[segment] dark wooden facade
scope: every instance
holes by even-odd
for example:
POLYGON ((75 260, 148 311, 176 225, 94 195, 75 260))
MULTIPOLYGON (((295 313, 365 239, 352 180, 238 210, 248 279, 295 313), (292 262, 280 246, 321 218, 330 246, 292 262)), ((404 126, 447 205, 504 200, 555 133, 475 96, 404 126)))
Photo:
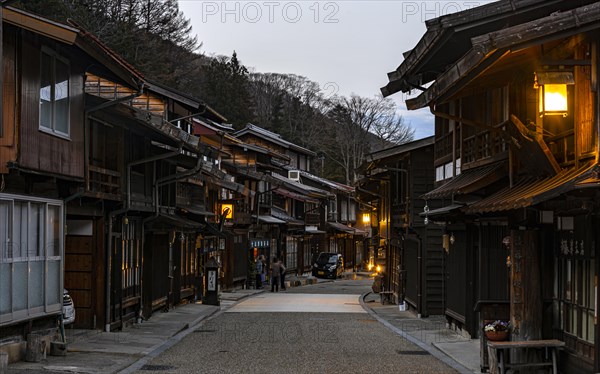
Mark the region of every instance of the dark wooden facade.
MULTIPOLYGON (((598 295, 595 286, 599 263, 596 256, 597 230, 592 229, 600 212, 594 202, 600 194, 599 164, 598 52, 600 45, 600 3, 593 1, 560 1, 549 5, 540 1, 524 2, 509 10, 507 1, 500 1, 459 15, 444 16, 445 26, 437 30, 430 26, 420 43, 434 43, 438 47, 425 50, 416 48, 391 77, 390 83, 381 90, 386 94, 411 88, 407 84, 425 71, 431 84, 422 94, 406 102, 410 110, 429 105, 436 118, 435 147, 436 188, 423 196, 429 199, 439 199, 442 207, 430 212, 430 219, 445 223, 445 229, 454 239, 446 257, 447 280, 446 315, 473 336, 479 336, 483 320, 491 318, 490 307, 499 307, 494 317, 512 321, 512 340, 555 338, 565 341, 567 346, 559 359, 564 372, 597 372, 600 366, 598 358, 598 326, 594 316, 598 295), (564 88, 562 98, 567 105, 563 112, 545 112, 545 93, 552 83, 564 88), (496 11, 487 15, 483 21, 473 22, 471 16, 492 8, 496 11), (450 67, 432 75, 430 65, 434 61, 450 67), (451 47, 441 35, 451 35, 456 42, 451 47), (450 295, 454 290, 466 286, 467 293, 450 295), (450 48, 458 54, 444 55, 450 48), (566 78, 558 82, 557 75, 566 78)), ((486 357, 482 356, 482 368, 487 367, 486 357)))
POLYGON ((385 288, 394 292, 396 302, 405 302, 421 316, 444 313, 444 286, 447 282, 444 275, 444 254, 440 247, 442 230, 432 225, 426 225, 421 214, 425 208, 426 203, 420 196, 432 189, 434 152, 433 137, 424 139, 397 146, 367 155, 367 162, 362 168, 363 179, 359 183, 359 191, 368 191, 358 195, 360 199, 369 199, 364 204, 372 207, 369 213, 378 215, 373 220, 379 222, 376 233, 372 233, 378 245, 385 253, 384 257, 377 255, 379 263, 385 263, 385 288))

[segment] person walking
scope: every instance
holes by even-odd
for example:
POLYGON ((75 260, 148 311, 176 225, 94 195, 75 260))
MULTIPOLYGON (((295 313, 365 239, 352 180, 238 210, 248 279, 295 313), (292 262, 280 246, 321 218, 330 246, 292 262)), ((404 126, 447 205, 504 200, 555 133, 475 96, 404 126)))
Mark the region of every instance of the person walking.
POLYGON ((271 270, 271 292, 278 292, 279 290, 281 271, 281 267, 279 262, 277 258, 275 256, 272 261, 271 270))
POLYGON ((280 269, 280 276, 281 286, 281 290, 284 291, 286 290, 285 281, 285 276, 286 268, 282 260, 279 261, 280 269))
POLYGON ((263 287, 263 276, 264 266, 262 258, 262 255, 259 255, 256 261, 256 274, 255 279, 256 285, 256 289, 262 289, 263 287))
POLYGON ((266 281, 266 275, 268 271, 268 267, 267 260, 265 255, 261 255, 262 269, 261 279, 262 281, 261 285, 265 285, 264 284, 266 281))

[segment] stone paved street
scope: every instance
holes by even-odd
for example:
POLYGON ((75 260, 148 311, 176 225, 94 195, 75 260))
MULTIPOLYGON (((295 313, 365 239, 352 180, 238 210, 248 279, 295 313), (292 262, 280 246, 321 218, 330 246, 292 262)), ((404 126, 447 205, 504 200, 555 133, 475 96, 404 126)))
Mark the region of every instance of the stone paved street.
POLYGON ((140 373, 156 370, 167 373, 355 373, 451 373, 456 372, 422 349, 391 331, 362 310, 354 314, 351 309, 359 305, 359 295, 368 291, 372 281, 367 280, 326 282, 277 293, 266 293, 245 300, 225 313, 220 313, 199 325, 191 334, 144 366, 140 373), (311 313, 309 300, 318 300, 323 295, 329 295, 325 310, 311 313), (253 311, 243 310, 251 306, 253 311), (257 308, 263 303, 264 308, 257 308))

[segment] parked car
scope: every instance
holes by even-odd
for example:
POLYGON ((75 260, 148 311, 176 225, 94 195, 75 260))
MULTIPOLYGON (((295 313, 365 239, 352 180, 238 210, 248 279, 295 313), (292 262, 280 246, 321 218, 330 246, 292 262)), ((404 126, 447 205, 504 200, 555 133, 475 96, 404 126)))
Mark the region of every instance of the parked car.
POLYGON ((344 270, 344 265, 342 255, 337 253, 321 252, 312 267, 312 275, 318 277, 324 277, 331 278, 335 279, 343 274, 344 270))
POLYGON ((67 290, 65 288, 63 291, 63 324, 65 325, 73 323, 75 320, 75 309, 72 298, 70 296, 67 290))

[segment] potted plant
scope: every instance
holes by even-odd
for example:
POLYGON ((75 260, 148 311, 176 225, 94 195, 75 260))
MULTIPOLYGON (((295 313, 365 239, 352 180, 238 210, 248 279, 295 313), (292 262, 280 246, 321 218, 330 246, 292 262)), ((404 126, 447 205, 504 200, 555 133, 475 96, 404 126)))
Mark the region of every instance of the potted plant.
POLYGON ((484 331, 486 336, 488 340, 493 341, 502 341, 507 340, 508 336, 509 328, 510 324, 506 321, 497 320, 492 322, 487 323, 484 327, 484 331))

